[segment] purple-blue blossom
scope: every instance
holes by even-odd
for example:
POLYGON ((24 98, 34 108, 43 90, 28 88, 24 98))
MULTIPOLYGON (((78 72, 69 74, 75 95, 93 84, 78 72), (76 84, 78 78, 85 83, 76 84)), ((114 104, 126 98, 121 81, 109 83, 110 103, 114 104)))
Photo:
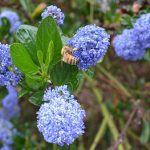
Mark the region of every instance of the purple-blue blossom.
POLYGON ((50 5, 52 6, 49 6, 44 10, 42 14, 41 13, 42 19, 43 19, 49 16, 52 16, 55 20, 58 26, 62 25, 64 22, 64 18, 65 18, 64 14, 61 10, 61 9, 56 6, 50 5))
POLYGON ((0 108, 0 118, 2 119, 6 119, 7 117, 5 113, 3 108, 0 108))
POLYGON ((4 146, 0 148, 0 150, 12 150, 12 148, 11 147, 7 145, 2 145, 4 146))
POLYGON ((134 25, 134 28, 138 34, 139 38, 141 42, 145 48, 150 48, 150 13, 142 15, 139 19, 138 18, 134 25))
POLYGON ((146 50, 143 46, 143 44, 140 40, 137 32, 133 29, 126 29, 126 31, 125 29, 121 35, 117 35, 114 40, 113 43, 114 49, 117 55, 118 56, 124 58, 126 60, 130 60, 135 61, 143 58, 146 52, 146 50))
POLYGON ((62 85, 64 86, 56 86, 53 90, 51 87, 46 90, 43 98, 43 101, 47 102, 53 99, 57 98, 70 99, 74 99, 74 96, 70 94, 70 92, 68 90, 67 85, 62 85))
POLYGON ((2 101, 3 112, 8 120, 9 119, 10 119, 14 117, 19 115, 20 109, 19 105, 18 104, 17 96, 17 92, 15 88, 12 86, 7 86, 8 94, 2 101))
POLYGON ((77 58, 78 62, 77 67, 81 70, 86 70, 87 68, 92 66, 102 60, 102 59, 107 51, 108 47, 109 43, 110 44, 109 40, 110 36, 106 33, 105 29, 97 26, 95 25, 87 25, 87 26, 80 28, 74 36, 69 40, 68 45, 72 47, 74 50, 73 52, 73 56, 77 58))
POLYGON ((62 86, 58 87, 54 88, 56 89, 51 89, 51 88, 45 91, 44 98, 43 97, 44 104, 42 104, 38 112, 36 113, 38 114, 37 119, 37 126, 39 130, 43 135, 45 140, 50 143, 54 143, 60 145, 60 146, 72 144, 76 138, 77 138, 84 133, 84 128, 85 128, 83 120, 85 116, 85 112, 81 107, 79 103, 75 100, 73 95, 69 94, 67 87, 68 86, 62 86))
POLYGON ((9 20, 10 24, 10 33, 11 33, 17 30, 21 24, 20 18, 19 17, 17 13, 11 10, 3 10, 0 15, 0 27, 1 25, 1 18, 5 17, 6 18, 9 20))
POLYGON ((0 86, 4 86, 11 85, 15 86, 20 82, 21 78, 21 74, 19 70, 13 65, 10 55, 10 46, 8 44, 4 44, 0 43, 0 86))
POLYGON ((11 149, 10 147, 13 143, 13 136, 17 133, 16 130, 17 129, 14 129, 13 125, 8 120, 0 118, 0 143, 2 144, 2 148, 1 146, 0 149, 5 150, 7 150, 6 148, 11 149))

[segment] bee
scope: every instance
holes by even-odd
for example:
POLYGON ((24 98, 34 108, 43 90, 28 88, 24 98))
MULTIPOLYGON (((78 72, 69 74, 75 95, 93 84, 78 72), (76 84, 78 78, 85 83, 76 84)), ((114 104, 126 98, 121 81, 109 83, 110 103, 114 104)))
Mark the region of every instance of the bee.
POLYGON ((62 56, 62 61, 64 61, 64 62, 72 65, 76 65, 78 61, 72 54, 73 51, 77 50, 75 47, 73 50, 73 48, 67 45, 66 45, 62 48, 61 52, 62 56))

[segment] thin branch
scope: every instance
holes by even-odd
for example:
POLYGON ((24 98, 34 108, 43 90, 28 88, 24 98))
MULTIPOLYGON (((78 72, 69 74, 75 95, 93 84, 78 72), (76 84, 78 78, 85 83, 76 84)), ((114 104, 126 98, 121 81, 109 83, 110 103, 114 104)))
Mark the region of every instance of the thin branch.
MULTIPOLYGON (((104 117, 107 121, 108 127, 109 125, 110 130, 112 133, 114 140, 118 140, 117 139, 119 136, 118 130, 113 120, 113 116, 112 116, 103 102, 102 95, 101 96, 101 91, 95 87, 92 77, 91 79, 87 74, 83 72, 83 74, 87 80, 90 84, 90 86, 92 90, 94 95, 95 95, 96 99, 99 104, 101 110, 104 117)), ((119 150, 124 150, 123 145, 119 145, 119 150)))
POLYGON ((100 141, 104 135, 105 132, 107 127, 107 121, 108 120, 104 119, 103 120, 100 127, 99 128, 99 129, 92 144, 90 148, 90 150, 95 150, 95 149, 97 145, 100 141))
MULTIPOLYGON (((127 132, 129 135, 129 136, 135 140, 136 140, 140 143, 142 144, 139 137, 138 138, 138 134, 137 136, 133 131, 132 132, 129 128, 127 132)), ((147 144, 142 145, 148 150, 150 150, 150 144, 147 143, 147 144)))
POLYGON ((126 132, 127 132, 127 130, 133 119, 133 118, 137 111, 139 107, 140 101, 141 100, 137 100, 134 106, 134 108, 130 116, 129 117, 129 118, 123 130, 118 139, 115 143, 114 145, 107 149, 110 150, 117 150, 118 146, 124 141, 126 132))
POLYGON ((117 87, 128 97, 132 97, 132 94, 124 87, 122 83, 117 80, 113 75, 109 73, 106 69, 99 65, 97 65, 98 70, 106 76, 108 77, 106 78, 109 78, 116 86, 117 87))

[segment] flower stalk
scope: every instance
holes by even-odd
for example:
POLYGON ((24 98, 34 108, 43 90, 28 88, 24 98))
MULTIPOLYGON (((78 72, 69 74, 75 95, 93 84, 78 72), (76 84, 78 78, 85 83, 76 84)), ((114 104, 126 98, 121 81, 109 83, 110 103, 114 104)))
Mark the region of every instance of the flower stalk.
MULTIPOLYGON (((85 72, 84 75, 87 80, 90 84, 92 86, 90 86, 95 96, 97 101, 99 104, 101 110, 104 117, 107 121, 108 126, 110 130, 112 133, 113 137, 115 141, 118 139, 119 135, 117 128, 115 125, 115 123, 114 123, 112 115, 110 114, 106 106, 105 105, 102 100, 102 97, 99 90, 97 89, 93 83, 93 79, 91 79, 85 72)), ((118 148, 118 150, 124 150, 123 146, 121 143, 118 148)))
POLYGON ((132 97, 131 93, 117 80, 113 75, 109 73, 106 69, 99 65, 97 65, 98 70, 106 76, 119 88, 124 94, 125 95, 128 97, 132 97))

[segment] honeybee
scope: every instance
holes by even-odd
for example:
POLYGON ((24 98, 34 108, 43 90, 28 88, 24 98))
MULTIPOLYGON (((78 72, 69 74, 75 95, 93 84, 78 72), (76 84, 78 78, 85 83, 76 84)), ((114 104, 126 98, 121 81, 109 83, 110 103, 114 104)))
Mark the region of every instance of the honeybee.
POLYGON ((62 61, 64 61, 64 62, 72 65, 76 65, 78 61, 72 54, 73 51, 78 50, 76 48, 74 49, 71 47, 67 45, 66 45, 62 48, 61 52, 62 56, 62 61))

